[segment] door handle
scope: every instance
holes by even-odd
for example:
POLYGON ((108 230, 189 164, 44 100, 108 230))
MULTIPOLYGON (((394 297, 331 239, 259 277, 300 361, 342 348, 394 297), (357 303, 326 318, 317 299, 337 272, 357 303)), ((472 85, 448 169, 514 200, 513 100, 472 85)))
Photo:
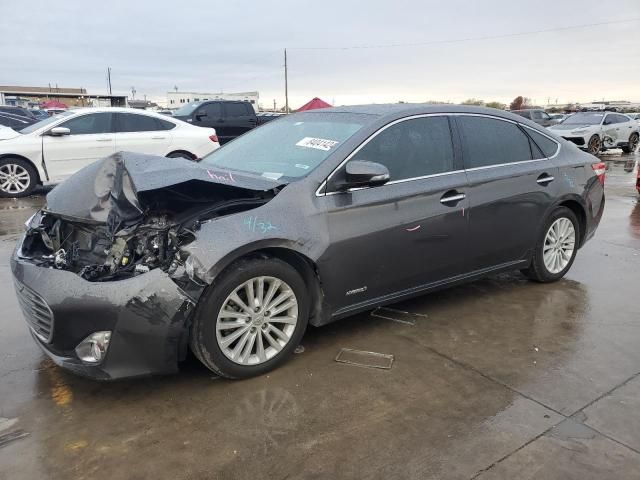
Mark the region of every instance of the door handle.
POLYGON ((152 139, 157 140, 163 140, 167 138, 165 137, 152 137, 152 139))
POLYGON ((109 142, 113 140, 114 139, 108 138, 98 138, 100 139, 96 139, 96 141, 101 142, 109 142))
POLYGON ((450 206, 453 206, 462 200, 466 198, 466 194, 458 192, 454 190, 454 191, 447 192, 440 198, 440 203, 446 205, 453 204, 450 206))
POLYGON ((543 175, 539 176, 537 180, 536 180, 538 184, 542 185, 546 185, 553 181, 554 179, 554 177, 546 174, 541 174, 543 175))

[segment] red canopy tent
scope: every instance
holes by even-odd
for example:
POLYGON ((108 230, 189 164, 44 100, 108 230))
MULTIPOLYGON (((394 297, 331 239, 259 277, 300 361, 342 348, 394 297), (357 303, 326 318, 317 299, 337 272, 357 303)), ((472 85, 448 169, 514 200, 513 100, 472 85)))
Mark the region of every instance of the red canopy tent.
POLYGON ((329 108, 333 106, 329 104, 321 99, 317 97, 316 97, 298 109, 297 112, 301 112, 304 111, 325 108, 329 108))
POLYGON ((44 109, 49 108, 53 108, 68 109, 67 105, 63 103, 56 100, 48 100, 40 104, 40 107, 44 109))

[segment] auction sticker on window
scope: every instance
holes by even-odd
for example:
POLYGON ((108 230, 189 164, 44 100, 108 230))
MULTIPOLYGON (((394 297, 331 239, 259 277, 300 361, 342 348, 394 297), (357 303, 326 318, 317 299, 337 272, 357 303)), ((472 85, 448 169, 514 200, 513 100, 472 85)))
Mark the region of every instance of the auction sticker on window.
POLYGON ((340 142, 327 139, 318 138, 310 137, 305 137, 295 144, 298 146, 316 149, 324 151, 328 151, 340 142))

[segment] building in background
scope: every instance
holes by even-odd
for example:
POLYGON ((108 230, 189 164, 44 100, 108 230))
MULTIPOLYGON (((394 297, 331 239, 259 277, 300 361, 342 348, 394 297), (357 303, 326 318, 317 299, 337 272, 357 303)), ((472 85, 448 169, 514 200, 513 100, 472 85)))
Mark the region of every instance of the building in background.
POLYGON ((188 103, 209 100, 224 100, 247 101, 252 104, 255 110, 258 110, 259 93, 256 91, 249 92, 227 93, 220 92, 216 93, 191 92, 173 91, 169 91, 167 94, 167 108, 172 109, 176 109, 188 103))
POLYGON ((48 100, 56 100, 70 107, 85 107, 89 106, 98 107, 110 106, 127 107, 127 97, 123 95, 98 95, 88 94, 85 88, 40 87, 18 86, 0 86, 0 104, 13 105, 27 107, 31 107, 36 106, 48 100))

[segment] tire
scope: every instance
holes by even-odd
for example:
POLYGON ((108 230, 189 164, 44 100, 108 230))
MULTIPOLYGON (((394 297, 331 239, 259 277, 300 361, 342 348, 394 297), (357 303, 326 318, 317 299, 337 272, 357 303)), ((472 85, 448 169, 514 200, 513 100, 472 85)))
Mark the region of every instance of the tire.
POLYGON ((297 271, 284 261, 273 258, 250 258, 240 260, 224 271, 214 283, 206 289, 196 309, 190 337, 190 346, 197 358, 208 368, 215 373, 226 378, 241 379, 260 375, 272 370, 284 362, 298 345, 307 327, 309 311, 309 299, 305 282, 297 271), (264 281, 263 299, 267 299, 270 287, 278 280, 283 283, 272 296, 272 301, 276 301, 282 295, 284 300, 271 307, 274 311, 295 301, 295 306, 287 307, 284 318, 280 312, 270 318, 267 301, 261 309, 250 314, 230 297, 235 293, 246 306, 249 302, 247 287, 242 286, 251 281, 257 299, 260 291, 259 278, 264 281), (277 326, 279 332, 288 337, 287 342, 272 329, 277 326), (223 345, 224 339, 237 335, 228 345, 223 345), (276 319, 290 322, 297 316, 296 324, 282 323, 276 319), (272 339, 281 347, 278 351, 267 337, 272 339), (229 357, 238 349, 236 359, 229 357), (221 317, 222 310, 227 314, 221 317), (261 344, 264 350, 258 350, 261 344))
MULTIPOLYGON (((522 271, 528 278, 536 282, 545 283, 556 281, 563 277, 571 267, 577 253, 580 236, 580 227, 576 215, 568 207, 557 207, 547 219, 539 238, 536 243, 532 260, 530 266, 526 269, 522 271), (571 245, 572 249, 567 262, 566 258, 568 252, 563 248, 564 254, 558 254, 559 264, 551 269, 545 259, 544 251, 548 251, 550 260, 554 258, 553 252, 559 250, 553 246, 553 240, 549 237, 552 226, 556 226, 566 225, 568 228, 567 220, 573 228, 573 239, 571 245)), ((563 242, 561 236, 559 244, 567 246, 571 243, 563 242)))
POLYGON ((597 135, 593 135, 589 140, 587 146, 587 151, 593 155, 597 155, 601 150, 602 148, 602 142, 599 136, 597 135))
POLYGON ((623 152, 626 153, 634 153, 637 148, 639 142, 640 136, 637 132, 633 132, 630 137, 627 145, 622 147, 623 152))
POLYGON ((193 161, 195 160, 194 156, 187 152, 179 151, 177 152, 173 152, 167 155, 167 158, 184 158, 193 161))
POLYGON ((29 162, 19 158, 7 157, 0 160, 0 197, 5 197, 20 198, 30 195, 38 185, 39 178, 36 168, 29 162))

